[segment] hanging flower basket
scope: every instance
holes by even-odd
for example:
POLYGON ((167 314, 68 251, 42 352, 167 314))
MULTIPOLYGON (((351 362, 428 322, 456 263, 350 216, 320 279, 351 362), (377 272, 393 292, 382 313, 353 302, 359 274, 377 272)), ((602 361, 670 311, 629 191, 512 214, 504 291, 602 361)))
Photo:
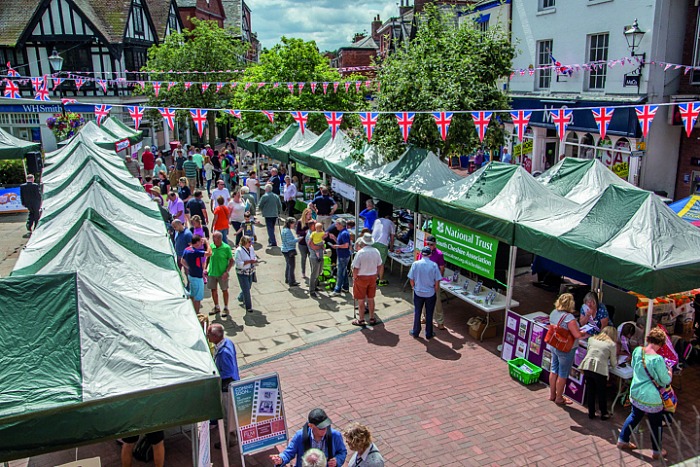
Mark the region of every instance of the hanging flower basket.
POLYGON ((56 114, 52 117, 50 117, 46 120, 47 126, 53 133, 57 141, 57 143, 73 137, 85 123, 85 119, 80 114, 73 112, 67 112, 64 114, 56 114))

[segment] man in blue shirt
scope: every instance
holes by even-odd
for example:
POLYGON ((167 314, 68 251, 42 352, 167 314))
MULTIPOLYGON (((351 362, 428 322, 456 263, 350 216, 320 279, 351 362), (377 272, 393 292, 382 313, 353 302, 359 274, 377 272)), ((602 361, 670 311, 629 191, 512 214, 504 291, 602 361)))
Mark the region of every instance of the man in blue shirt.
POLYGON ((267 183, 272 185, 272 192, 279 196, 280 194, 280 187, 283 183, 283 179, 278 175, 278 169, 274 167, 270 171, 270 175, 269 179, 267 183))
POLYGON ((228 387, 231 382, 240 380, 239 371, 237 361, 237 355, 235 347, 232 341, 224 336, 224 329, 222 325, 218 323, 211 324, 207 331, 207 338, 215 347, 215 351, 214 360, 222 381, 222 392, 228 392, 228 387))
POLYGON ((411 285, 414 291, 414 320, 413 329, 408 333, 416 339, 421 331, 421 314, 425 305, 426 325, 425 339, 431 339, 433 336, 433 314, 435 307, 440 280, 442 279, 438 265, 429 258, 432 252, 431 248, 426 246, 421 250, 422 258, 414 263, 411 267, 408 276, 411 285))
POLYGON ((364 220, 363 224, 364 228, 365 228, 372 232, 374 224, 378 216, 377 210, 375 209, 373 200, 369 198, 366 202, 366 209, 365 209, 359 213, 359 217, 364 220))
POLYGON ((342 433, 330 427, 331 423, 324 410, 317 408, 309 412, 308 421, 301 430, 297 431, 285 450, 279 455, 271 455, 271 459, 276 466, 285 465, 296 457, 296 467, 302 467, 302 458, 305 452, 313 448, 318 449, 326 454, 328 467, 342 467, 347 457, 347 449, 344 443, 342 433))
POLYGON ((177 263, 178 267, 181 267, 181 262, 184 251, 190 244, 192 240, 192 234, 190 230, 184 226, 183 222, 178 219, 174 219, 171 224, 174 231, 174 245, 177 258, 177 263))
POLYGON ((349 287, 348 268, 351 255, 350 235, 346 228, 346 221, 343 219, 339 219, 334 223, 339 233, 338 233, 335 245, 331 245, 331 248, 335 249, 337 254, 337 278, 333 296, 339 296, 342 292, 349 293, 349 287))
POLYGON ((331 226, 331 218, 337 208, 337 204, 330 194, 329 190, 324 186, 321 190, 321 196, 316 197, 309 205, 313 211, 317 214, 317 222, 321 222, 325 231, 331 226))
POLYGON ((211 256, 212 252, 207 241, 197 234, 192 236, 191 245, 184 250, 181 261, 188 278, 190 296, 196 313, 199 313, 201 302, 204 297, 204 280, 203 276, 206 259, 211 256))

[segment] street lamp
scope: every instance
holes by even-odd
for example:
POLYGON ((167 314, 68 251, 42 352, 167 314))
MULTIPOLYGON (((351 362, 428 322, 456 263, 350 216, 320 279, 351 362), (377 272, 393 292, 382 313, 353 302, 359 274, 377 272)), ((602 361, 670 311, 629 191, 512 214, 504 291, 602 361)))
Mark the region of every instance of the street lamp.
POLYGON ((48 60, 52 69, 59 74, 61 72, 64 60, 59 54, 56 48, 54 47, 50 56, 48 60))
POLYGON ((638 93, 641 86, 641 78, 642 70, 645 64, 646 54, 647 53, 635 54, 635 50, 640 46, 642 39, 645 34, 639 27, 638 21, 636 17, 632 25, 624 30, 624 36, 631 51, 631 57, 639 57, 637 61, 639 65, 638 68, 628 75, 625 75, 624 80, 624 86, 632 86, 636 85, 638 89, 638 93))

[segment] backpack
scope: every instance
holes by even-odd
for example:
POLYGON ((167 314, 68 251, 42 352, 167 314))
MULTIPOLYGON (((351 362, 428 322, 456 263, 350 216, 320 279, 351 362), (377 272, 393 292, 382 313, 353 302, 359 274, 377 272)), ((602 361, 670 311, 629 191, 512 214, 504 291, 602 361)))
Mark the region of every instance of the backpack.
POLYGON ((564 314, 557 325, 551 324, 544 339, 545 342, 555 349, 565 353, 571 352, 575 340, 568 328, 560 326, 566 317, 564 314))
MULTIPOLYGON (((325 453, 328 460, 336 456, 333 451, 332 431, 329 426, 325 436, 325 445, 326 451, 325 453)), ((307 452, 311 447, 311 442, 308 423, 306 423, 303 428, 302 439, 303 453, 307 452)))

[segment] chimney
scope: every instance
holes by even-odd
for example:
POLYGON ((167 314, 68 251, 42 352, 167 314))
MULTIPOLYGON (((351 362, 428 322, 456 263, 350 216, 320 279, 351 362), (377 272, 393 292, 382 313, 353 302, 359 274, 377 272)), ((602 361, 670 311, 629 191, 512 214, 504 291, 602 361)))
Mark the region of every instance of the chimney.
POLYGON ((371 36, 375 41, 375 42, 379 43, 380 39, 380 37, 377 31, 381 28, 382 24, 382 22, 380 18, 380 15, 377 15, 375 19, 372 21, 371 26, 371 36))

